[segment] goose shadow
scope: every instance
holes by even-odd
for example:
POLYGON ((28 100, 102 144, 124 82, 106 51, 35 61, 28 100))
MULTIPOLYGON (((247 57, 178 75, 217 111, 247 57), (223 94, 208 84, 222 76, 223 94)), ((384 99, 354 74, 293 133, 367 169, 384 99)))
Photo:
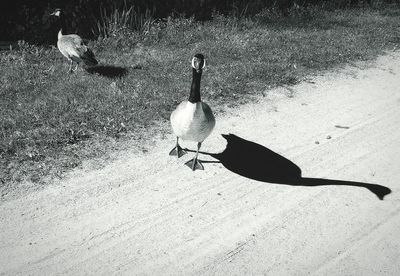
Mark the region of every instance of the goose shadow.
POLYGON ((86 71, 90 73, 91 74, 97 74, 105 77, 112 78, 120 78, 128 74, 128 69, 124 67, 117 66, 111 65, 97 65, 95 66, 86 68, 86 71))
POLYGON ((233 134, 226 135, 222 135, 227 141, 227 145, 224 151, 220 153, 210 153, 200 152, 211 156, 216 159, 227 169, 237 174, 247 178, 264 182, 296 186, 325 186, 329 185, 362 187, 367 189, 376 195, 382 201, 386 195, 391 194, 391 189, 381 185, 358 182, 317 178, 312 178, 302 177, 300 168, 293 162, 275 152, 261 145, 244 139, 233 134))

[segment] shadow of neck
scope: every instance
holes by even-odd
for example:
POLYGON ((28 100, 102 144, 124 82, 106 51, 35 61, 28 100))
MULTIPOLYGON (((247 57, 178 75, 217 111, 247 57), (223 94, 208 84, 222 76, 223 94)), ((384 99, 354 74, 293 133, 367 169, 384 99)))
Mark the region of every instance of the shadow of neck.
POLYGON ((237 174, 247 178, 263 182, 296 186, 309 186, 307 187, 334 185, 337 186, 347 186, 362 187, 367 189, 376 195, 379 199, 383 200, 386 195, 391 193, 390 189, 382 185, 359 182, 317 178, 312 178, 302 177, 301 169, 295 163, 273 151, 261 145, 244 139, 232 134, 227 135, 222 135, 227 141, 227 145, 224 151, 220 153, 210 153, 200 152, 209 155, 218 160, 227 169, 237 174))

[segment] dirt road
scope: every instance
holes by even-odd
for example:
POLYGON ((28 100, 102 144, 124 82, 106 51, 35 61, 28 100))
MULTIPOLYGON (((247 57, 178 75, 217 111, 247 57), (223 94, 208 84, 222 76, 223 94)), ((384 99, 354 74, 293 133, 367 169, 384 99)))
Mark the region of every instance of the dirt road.
POLYGON ((391 53, 368 65, 358 65, 306 81, 296 86, 267 91, 257 104, 250 104, 230 111, 222 117, 218 117, 215 131, 204 144, 204 152, 221 154, 212 156, 205 154, 200 159, 219 162, 205 163, 205 171, 193 172, 183 165, 193 152, 178 160, 167 156, 175 141, 172 135, 163 140, 155 138, 154 147, 147 153, 128 153, 102 170, 74 172, 69 178, 22 197, 4 202, 0 206, 0 273, 12 275, 97 274, 159 275, 400 275, 400 53, 391 53))

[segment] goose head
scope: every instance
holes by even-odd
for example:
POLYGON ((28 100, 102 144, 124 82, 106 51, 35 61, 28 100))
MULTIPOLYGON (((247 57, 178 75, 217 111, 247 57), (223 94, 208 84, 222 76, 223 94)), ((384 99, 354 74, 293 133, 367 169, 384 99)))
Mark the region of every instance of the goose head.
POLYGON ((62 10, 58 8, 54 10, 54 12, 49 15, 52 15, 57 17, 61 17, 62 13, 62 10))
POLYGON ((199 73, 205 68, 206 62, 203 54, 196 54, 192 59, 191 64, 193 69, 195 69, 197 73, 199 73))

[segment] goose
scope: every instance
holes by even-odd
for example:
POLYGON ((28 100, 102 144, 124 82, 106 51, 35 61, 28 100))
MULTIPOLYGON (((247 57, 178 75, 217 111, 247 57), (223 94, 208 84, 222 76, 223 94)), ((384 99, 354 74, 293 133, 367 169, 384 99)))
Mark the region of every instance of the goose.
POLYGON ((180 157, 187 153, 186 151, 179 146, 179 139, 197 142, 197 150, 194 158, 185 163, 185 164, 194 171, 197 169, 204 170, 202 163, 198 159, 198 153, 203 142, 211 133, 215 125, 215 118, 209 105, 201 101, 200 90, 200 84, 203 68, 204 70, 206 64, 204 56, 201 54, 196 54, 193 58, 191 63, 192 67, 192 80, 189 99, 180 103, 175 110, 171 113, 170 120, 173 131, 176 136, 176 146, 170 151, 169 155, 180 157))
POLYGON ((71 73, 72 69, 73 62, 77 63, 74 71, 78 68, 79 63, 84 62, 88 66, 94 66, 98 64, 93 53, 84 43, 82 38, 76 34, 64 34, 66 31, 65 22, 62 10, 57 8, 51 15, 58 17, 61 27, 58 33, 58 37, 57 46, 62 55, 66 57, 70 63, 68 72, 71 73))

